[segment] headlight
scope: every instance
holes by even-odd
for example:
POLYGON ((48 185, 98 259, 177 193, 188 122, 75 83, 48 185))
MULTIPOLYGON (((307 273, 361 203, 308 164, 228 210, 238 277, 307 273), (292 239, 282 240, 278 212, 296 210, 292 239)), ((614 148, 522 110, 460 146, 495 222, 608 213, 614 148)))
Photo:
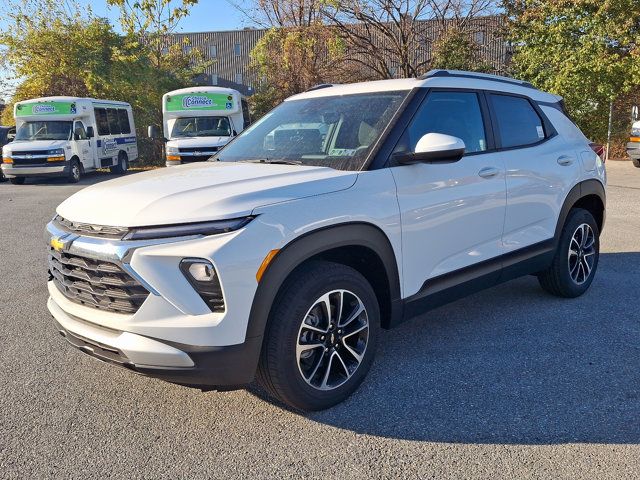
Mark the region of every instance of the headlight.
POLYGON ((63 156, 64 154, 64 149, 60 148, 58 149, 53 149, 48 151, 47 154, 47 155, 52 156, 63 156))
POLYGON ((171 155, 176 155, 180 152, 179 151, 178 147, 177 147, 170 146, 166 147, 166 154, 168 155, 173 154, 171 155))
POLYGON ((631 136, 634 137, 640 137, 640 128, 633 128, 631 131, 631 136))
POLYGON ((250 216, 239 218, 226 220, 207 222, 202 222, 187 224, 173 225, 154 227, 143 227, 131 229, 129 233, 122 239, 127 240, 141 240, 199 235, 207 236, 224 233, 240 229, 250 222, 254 217, 250 216))

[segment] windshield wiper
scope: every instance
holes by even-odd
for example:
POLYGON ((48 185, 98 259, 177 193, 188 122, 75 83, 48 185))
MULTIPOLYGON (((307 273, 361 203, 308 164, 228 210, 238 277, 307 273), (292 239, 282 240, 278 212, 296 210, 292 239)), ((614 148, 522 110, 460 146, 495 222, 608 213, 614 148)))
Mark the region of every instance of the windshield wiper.
POLYGON ((259 159, 247 160, 247 162, 252 163, 257 163, 276 164, 297 165, 301 165, 304 163, 300 161, 299 161, 279 159, 278 160, 274 159, 262 158, 264 159, 259 159))

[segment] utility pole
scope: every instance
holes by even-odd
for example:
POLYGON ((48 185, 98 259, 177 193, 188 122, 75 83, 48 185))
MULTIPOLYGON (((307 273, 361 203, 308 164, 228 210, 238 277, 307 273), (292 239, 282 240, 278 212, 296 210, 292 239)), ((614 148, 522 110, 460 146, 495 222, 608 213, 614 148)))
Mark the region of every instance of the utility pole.
POLYGON ((613 101, 610 102, 609 117, 608 122, 607 143, 606 147, 605 160, 608 161, 609 159, 609 155, 611 139, 612 129, 613 106, 613 101))

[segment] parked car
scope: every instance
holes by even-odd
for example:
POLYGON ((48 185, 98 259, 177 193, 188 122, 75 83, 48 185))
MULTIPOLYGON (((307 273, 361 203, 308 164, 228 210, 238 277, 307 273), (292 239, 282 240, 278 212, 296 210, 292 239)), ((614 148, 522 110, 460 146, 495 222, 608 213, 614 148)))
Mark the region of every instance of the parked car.
POLYGON ((66 177, 72 183, 78 182, 84 173, 100 168, 108 168, 115 173, 125 173, 130 163, 138 158, 137 140, 131 106, 123 102, 72 97, 47 97, 15 103, 14 114, 17 129, 14 142, 2 148, 2 172, 15 184, 24 184, 26 177, 66 177))
POLYGON ((636 167, 640 168, 640 121, 635 121, 632 126, 630 137, 628 142, 626 148, 627 153, 636 167))
MULTIPOLYGON (((2 147, 7 144, 11 142, 15 137, 15 127, 11 126, 0 126, 0 152, 2 147)), ((4 182, 6 179, 3 174, 0 167, 0 182, 4 182)))
POLYGON ((70 197, 57 208, 57 216, 48 224, 50 281, 48 306, 62 335, 82 352, 147 375, 190 386, 230 388, 258 379, 270 394, 296 409, 315 410, 333 406, 355 391, 372 365, 380 331, 471 293, 523 275, 536 274, 544 291, 568 299, 582 295, 591 285, 598 265, 600 236, 605 218, 605 167, 584 136, 565 114, 560 98, 513 79, 467 72, 433 71, 422 77, 322 87, 291 97, 247 129, 210 162, 152 171, 91 186, 70 197))

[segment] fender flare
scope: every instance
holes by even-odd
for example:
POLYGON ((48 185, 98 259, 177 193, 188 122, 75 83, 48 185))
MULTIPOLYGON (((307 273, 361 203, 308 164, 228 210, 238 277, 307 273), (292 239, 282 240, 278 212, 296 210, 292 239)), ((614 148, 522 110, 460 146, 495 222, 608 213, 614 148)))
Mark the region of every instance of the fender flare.
POLYGON ((269 265, 262 277, 252 303, 246 335, 246 339, 263 336, 270 314, 271 308, 281 287, 287 278, 300 264, 317 255, 336 248, 348 246, 358 246, 370 249, 382 260, 389 283, 390 301, 391 311, 389 321, 390 326, 396 323, 402 318, 402 307, 399 272, 394 252, 390 242, 386 235, 376 226, 366 223, 346 223, 323 228, 309 232, 293 240, 280 250, 269 265))
POLYGON ((576 184, 569 192, 566 197, 560 212, 554 235, 554 245, 557 247, 564 224, 569 213, 572 208, 580 199, 589 195, 595 195, 599 197, 603 205, 603 214, 602 225, 604 226, 605 213, 606 209, 606 195, 604 186, 599 180, 593 179, 589 179, 576 184))

